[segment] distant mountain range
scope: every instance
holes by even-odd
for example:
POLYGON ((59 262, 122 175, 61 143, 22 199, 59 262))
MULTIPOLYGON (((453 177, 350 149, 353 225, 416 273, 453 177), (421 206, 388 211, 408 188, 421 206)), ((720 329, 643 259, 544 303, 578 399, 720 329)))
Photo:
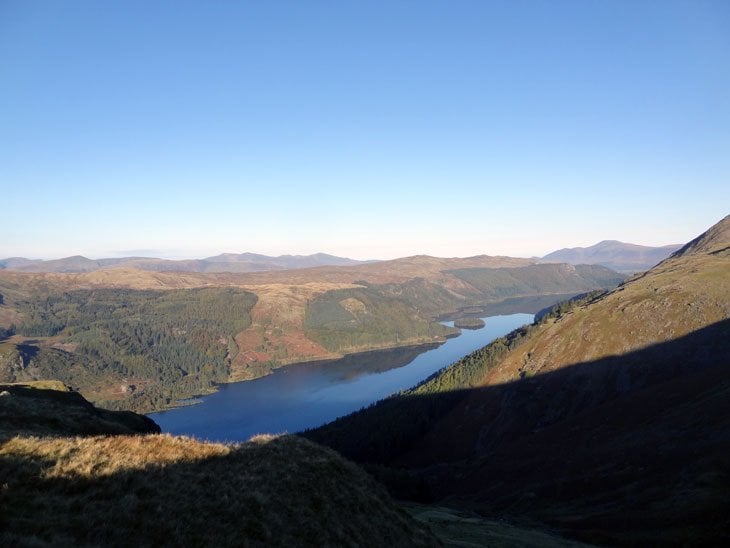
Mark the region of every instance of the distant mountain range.
POLYGON ((367 262, 320 253, 309 255, 282 255, 277 257, 251 253, 238 254, 227 253, 202 259, 180 260, 171 260, 143 257, 106 258, 95 260, 78 255, 54 260, 35 260, 19 257, 14 257, 0 260, 0 269, 35 272, 82 273, 111 268, 131 268, 150 271, 170 271, 206 273, 227 272, 239 273, 297 269, 322 266, 350 266, 367 262))
POLYGON ((630 273, 647 270, 668 257, 680 248, 681 244, 653 247, 626 243, 614 240, 606 240, 589 247, 564 248, 545 255, 542 259, 549 262, 566 262, 570 264, 595 264, 604 266, 619 272, 630 273))
MULTIPOLYGON (((321 253, 306 255, 292 255, 270 256, 247 252, 239 254, 227 253, 201 259, 175 260, 145 257, 134 257, 91 259, 79 255, 53 260, 30 259, 19 257, 0 259, 0 269, 28 272, 82 273, 114 268, 128 268, 156 272, 235 273, 263 272, 281 270, 290 270, 326 266, 347 266, 360 265, 382 261, 362 261, 321 253)), ((657 247, 644 246, 611 240, 606 240, 589 247, 564 248, 550 253, 541 258, 543 262, 600 265, 622 273, 631 273, 649 269, 679 249, 680 244, 657 247)))

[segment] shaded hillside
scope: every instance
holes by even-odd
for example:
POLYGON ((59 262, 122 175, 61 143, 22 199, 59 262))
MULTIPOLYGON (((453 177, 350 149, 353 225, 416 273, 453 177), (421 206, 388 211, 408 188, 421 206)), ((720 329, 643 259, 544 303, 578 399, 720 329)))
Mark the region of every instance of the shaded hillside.
POLYGON ((16 436, 40 436, 49 437, 83 435, 160 433, 160 427, 145 416, 126 411, 113 411, 97 408, 59 381, 35 381, 26 383, 0 384, 0 442, 16 436))
POLYGON ((575 265, 582 264, 595 264, 604 266, 619 272, 635 272, 647 270, 666 258, 679 249, 682 245, 670 245, 658 247, 645 246, 620 242, 613 240, 606 240, 589 247, 567 248, 555 251, 543 257, 543 261, 554 262, 564 262, 575 265))
POLYGON ((419 388, 310 433, 311 438, 337 448, 356 460, 366 463, 401 496, 448 500, 448 504, 479 511, 485 515, 529 518, 549 524, 573 536, 595 542, 614 544, 722 544, 730 540, 730 417, 730 220, 729 216, 660 265, 607 294, 572 307, 562 307, 534 325, 518 331, 449 368, 419 388))
POLYGON ((96 409, 77 394, 66 392, 62 385, 50 382, 43 386, 0 386, 0 543, 5 546, 45 545, 62 546, 170 546, 193 545, 226 546, 441 546, 423 523, 412 518, 392 501, 385 490, 355 465, 342 459, 334 452, 297 437, 258 437, 239 445, 208 444, 187 438, 156 435, 128 435, 134 422, 148 424, 147 431, 156 425, 148 419, 129 413, 114 413, 96 409), (16 428, 23 418, 39 428, 16 428))

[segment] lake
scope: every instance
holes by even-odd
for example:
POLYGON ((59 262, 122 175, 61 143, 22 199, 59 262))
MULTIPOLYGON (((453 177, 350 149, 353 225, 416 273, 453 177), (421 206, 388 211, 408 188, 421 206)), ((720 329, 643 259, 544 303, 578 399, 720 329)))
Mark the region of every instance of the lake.
POLYGON ((368 405, 393 393, 412 387, 433 373, 516 328, 533 320, 533 315, 523 313, 484 317, 485 327, 473 330, 462 329, 462 334, 439 345, 429 345, 371 352, 347 356, 341 359, 291 365, 275 370, 271 375, 250 381, 221 385, 218 392, 200 398, 201 403, 155 413, 148 414, 165 432, 192 436, 213 441, 243 441, 258 433, 296 432, 323 424, 368 405))

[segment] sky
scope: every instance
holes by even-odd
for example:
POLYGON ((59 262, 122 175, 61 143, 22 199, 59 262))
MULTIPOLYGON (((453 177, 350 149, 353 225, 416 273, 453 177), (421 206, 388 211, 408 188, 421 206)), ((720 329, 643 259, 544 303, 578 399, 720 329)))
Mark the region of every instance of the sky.
POLYGON ((449 257, 478 255, 541 256, 558 248, 591 245, 606 238, 653 246, 686 242, 730 212, 730 2, 694 0, 568 1, 272 1, 230 2, 140 1, 108 2, 0 0, 0 257, 56 258, 78 254, 93 258, 135 255, 188 258, 249 251, 272 255, 323 252, 360 259, 381 259, 420 254, 449 257))

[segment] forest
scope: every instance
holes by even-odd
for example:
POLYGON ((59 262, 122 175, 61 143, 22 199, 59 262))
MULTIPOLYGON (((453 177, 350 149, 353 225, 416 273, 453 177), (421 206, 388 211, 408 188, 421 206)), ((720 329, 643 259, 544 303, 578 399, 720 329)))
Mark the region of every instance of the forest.
POLYGON ((16 327, 17 334, 26 337, 52 338, 35 347, 31 341, 17 347, 26 368, 31 368, 39 377, 59 379, 76 388, 103 384, 118 387, 126 394, 123 403, 110 393, 94 399, 103 407, 146 411, 171 405, 178 400, 211 391, 216 384, 227 380, 231 361, 237 351, 234 340, 235 334, 247 328, 251 322, 250 312, 257 299, 251 292, 233 288, 207 288, 161 291, 106 288, 52 293, 41 298, 15 301, 25 321, 16 327))
POLYGON ((305 333, 308 338, 319 343, 328 350, 336 352, 368 349, 434 340, 443 340, 444 337, 457 334, 457 330, 423 318, 416 307, 404 298, 391 296, 379 286, 372 285, 367 287, 329 291, 318 296, 307 307, 304 320, 305 333))

